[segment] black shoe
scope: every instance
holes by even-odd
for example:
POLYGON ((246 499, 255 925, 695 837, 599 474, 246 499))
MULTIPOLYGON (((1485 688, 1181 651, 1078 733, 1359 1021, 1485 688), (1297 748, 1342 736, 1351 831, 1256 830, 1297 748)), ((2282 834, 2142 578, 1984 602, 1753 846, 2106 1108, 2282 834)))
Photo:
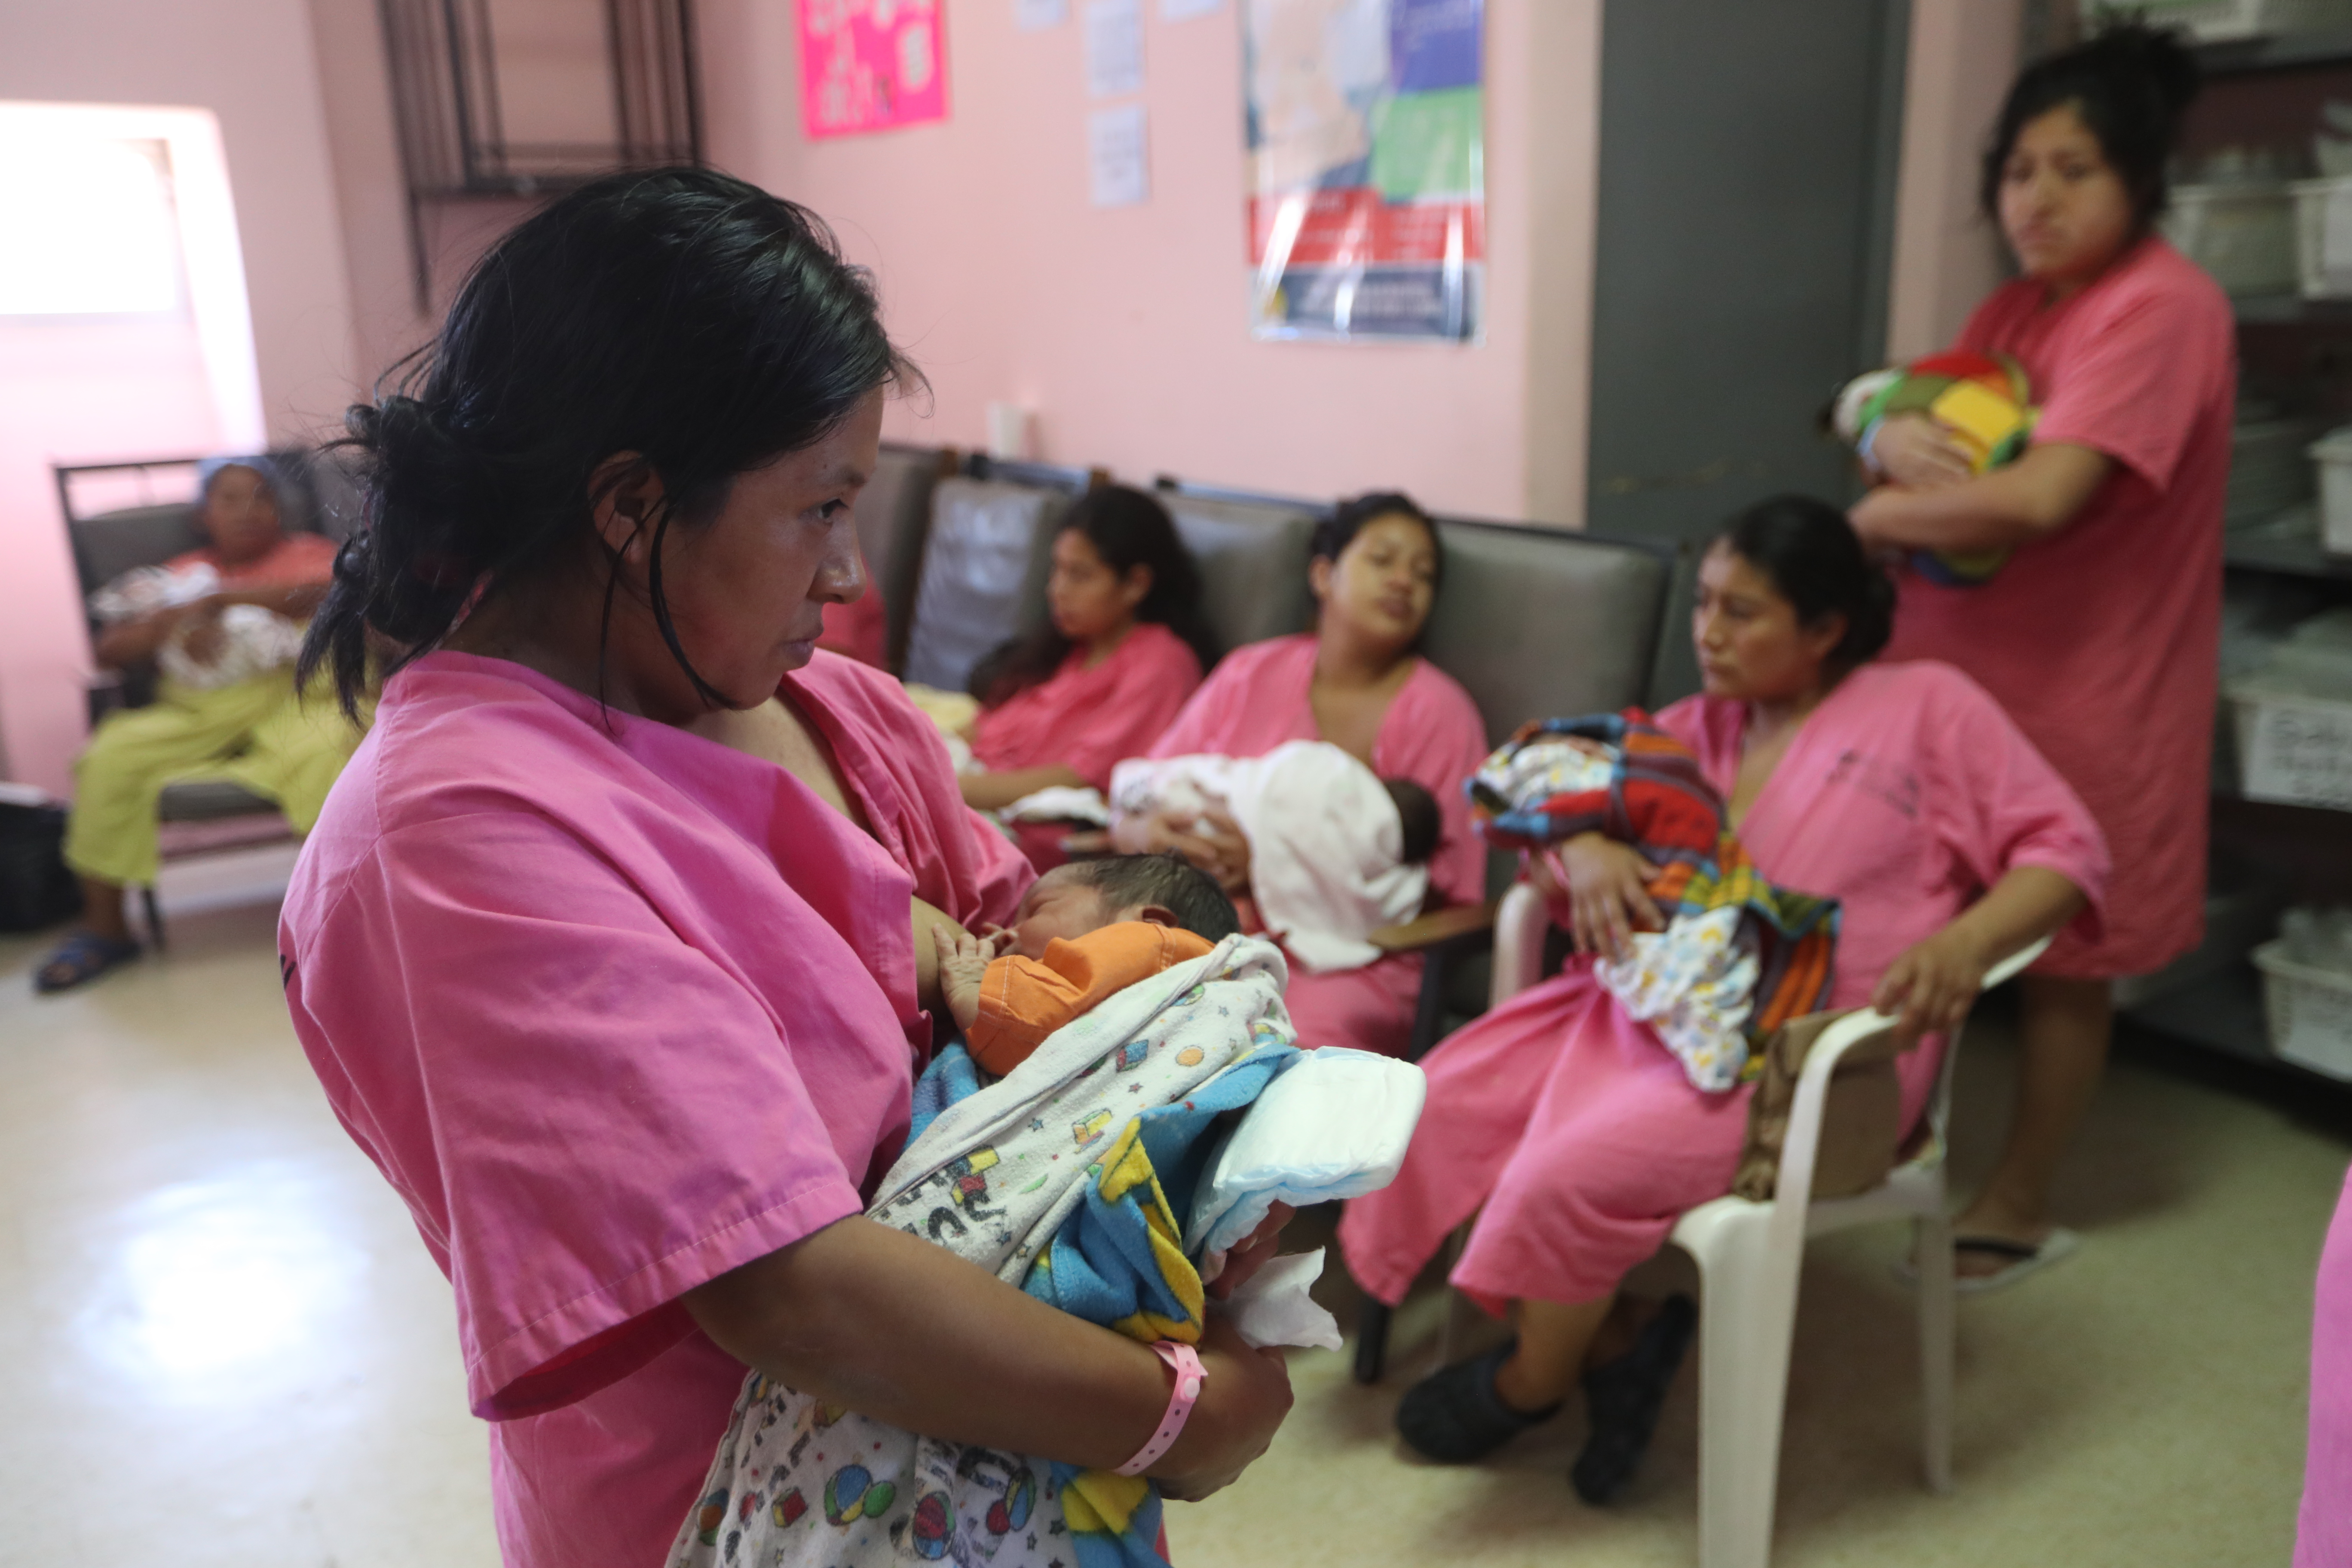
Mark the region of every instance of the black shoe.
POLYGON ((1397 1429, 1410 1447, 1426 1458, 1444 1463, 1467 1463, 1482 1458, 1520 1433, 1546 1422, 1561 1408, 1559 1403, 1533 1415, 1520 1412, 1507 1405, 1495 1387, 1496 1373, 1517 1349, 1513 1340, 1484 1354, 1441 1370, 1416 1384, 1405 1394, 1397 1412, 1397 1429))
POLYGON ((1581 1381, 1588 1401, 1591 1428, 1587 1443, 1571 1468, 1570 1479, 1578 1496, 1597 1507, 1613 1501, 1637 1472, 1651 1440, 1668 1390, 1688 1348, 1696 1322, 1696 1306, 1690 1297, 1678 1294, 1668 1299, 1636 1337, 1633 1348, 1622 1357, 1586 1372, 1581 1381))

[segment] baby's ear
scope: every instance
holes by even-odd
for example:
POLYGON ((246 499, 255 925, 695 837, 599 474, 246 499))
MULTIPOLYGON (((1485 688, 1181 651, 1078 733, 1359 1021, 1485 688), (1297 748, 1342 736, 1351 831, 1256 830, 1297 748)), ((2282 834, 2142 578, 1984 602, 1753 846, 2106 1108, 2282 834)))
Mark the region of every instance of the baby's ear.
POLYGON ((1172 911, 1165 907, 1157 905, 1146 905, 1134 910, 1127 918, 1163 927, 1176 927, 1179 922, 1172 911))

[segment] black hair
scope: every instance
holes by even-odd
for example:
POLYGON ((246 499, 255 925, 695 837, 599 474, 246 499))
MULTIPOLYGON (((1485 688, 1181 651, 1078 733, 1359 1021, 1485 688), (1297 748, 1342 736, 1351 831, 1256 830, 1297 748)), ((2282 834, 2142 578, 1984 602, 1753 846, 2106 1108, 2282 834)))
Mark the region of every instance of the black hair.
POLYGON ((1240 931, 1240 922, 1234 906, 1214 879, 1174 853, 1113 856, 1066 863, 1074 879, 1096 888, 1112 910, 1155 904, 1169 910, 1179 926, 1214 943, 1240 931))
POLYGON ((1402 515, 1418 523, 1428 534, 1433 552, 1433 586, 1442 584, 1444 560, 1443 542, 1433 518, 1411 497, 1400 491, 1374 491, 1341 500, 1329 514, 1318 521, 1310 540, 1309 559, 1336 561, 1364 526, 1388 515, 1402 515))
MULTIPOLYGON (((721 700, 688 661, 661 588, 662 544, 672 521, 704 526, 725 503, 735 477, 824 437, 877 388, 921 381, 887 336, 869 275, 845 262, 829 228, 803 208, 722 174, 678 167, 606 175, 553 202, 507 234, 472 270, 434 342, 387 374, 373 400, 349 410, 345 447, 358 449, 366 493, 362 526, 338 554, 334 584, 304 643, 300 676, 330 664, 344 708, 352 709, 365 677, 370 631, 394 645, 387 674, 439 644, 476 602, 554 567, 585 541, 598 500, 648 469, 661 480, 665 501, 651 517, 646 599, 670 653, 706 700, 721 700), (609 458, 636 453, 637 463, 599 475, 609 458)), ((607 547, 606 625, 618 579, 619 554, 607 547)))
POLYGON ((1424 864, 1433 856, 1442 833, 1442 816, 1435 797, 1419 783, 1406 778, 1385 778, 1381 781, 1399 816, 1402 832, 1401 862, 1407 865, 1424 864))
MULTIPOLYGON (((1202 584, 1199 569, 1164 506, 1150 494, 1129 487, 1111 485, 1091 489, 1073 504, 1055 533, 1083 532, 1105 565, 1122 579, 1139 564, 1151 569, 1151 587, 1134 610, 1138 621, 1163 625, 1192 648, 1204 672, 1216 662, 1218 651, 1202 609, 1202 584)), ((993 649, 975 666, 966 689, 986 705, 995 706, 1051 677, 1076 645, 1048 620, 1044 625, 993 649)))
POLYGON ((1737 515, 1716 542, 1763 572, 1795 609, 1801 625, 1814 625, 1830 613, 1844 616, 1845 632, 1828 656, 1828 662, 1843 670, 1866 663, 1885 647, 1891 634, 1895 591, 1886 573, 1866 552, 1843 510, 1815 498, 1786 494, 1761 501, 1737 515))
POLYGON ((1979 195, 1984 213, 1998 223, 2002 175, 2018 137, 2027 124, 2054 109, 2073 106, 2130 194, 2137 228, 2143 233, 2165 209, 2168 195, 2166 170, 2186 112, 2200 88, 2197 59, 2176 33, 2133 21, 2111 24, 2085 42, 2030 65, 2012 84, 1983 155, 1979 195))

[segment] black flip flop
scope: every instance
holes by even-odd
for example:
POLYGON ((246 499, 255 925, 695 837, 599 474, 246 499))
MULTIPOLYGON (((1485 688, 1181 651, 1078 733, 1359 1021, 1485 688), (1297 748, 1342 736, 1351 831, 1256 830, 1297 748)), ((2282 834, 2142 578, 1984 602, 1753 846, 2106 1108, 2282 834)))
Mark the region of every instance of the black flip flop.
POLYGON ((1399 1433, 1415 1452, 1441 1463, 1468 1463, 1483 1458, 1513 1437, 1551 1418, 1561 1407, 1559 1403, 1535 1414, 1521 1413, 1506 1404, 1495 1388, 1496 1373, 1516 1350, 1515 1339, 1483 1354, 1438 1371, 1408 1390, 1399 1406, 1396 1421, 1399 1433))
POLYGON ((117 941, 89 931, 71 934, 35 972, 34 984, 37 994, 50 994, 78 987, 139 956, 142 950, 135 941, 117 941))
POLYGON ((1588 1402, 1591 1427, 1586 1445, 1570 1469, 1571 1485, 1587 1504, 1601 1506, 1614 1500, 1634 1476, 1646 1454, 1669 1387, 1687 1351, 1697 1320, 1696 1305, 1687 1294, 1669 1297, 1636 1336, 1633 1347, 1622 1357, 1585 1372, 1582 1381, 1588 1402))

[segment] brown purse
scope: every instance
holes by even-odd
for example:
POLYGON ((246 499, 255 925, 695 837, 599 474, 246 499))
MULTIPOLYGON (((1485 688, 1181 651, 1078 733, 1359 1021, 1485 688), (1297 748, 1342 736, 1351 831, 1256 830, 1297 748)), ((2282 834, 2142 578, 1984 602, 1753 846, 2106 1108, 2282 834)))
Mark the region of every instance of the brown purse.
MULTIPOLYGON (((1880 1184, 1894 1167, 1898 1150, 1901 1090, 1892 1023, 1850 1048, 1843 1057, 1829 1084, 1811 1195, 1814 1200, 1852 1196, 1880 1184)), ((1831 1025, 1849 1016, 1844 1011, 1810 1014, 1791 1020, 1774 1032, 1764 1046, 1763 1068, 1750 1102, 1746 1135, 1733 1190, 1736 1194, 1759 1203, 1776 1196, 1780 1157, 1799 1080, 1815 1039, 1831 1025)))

